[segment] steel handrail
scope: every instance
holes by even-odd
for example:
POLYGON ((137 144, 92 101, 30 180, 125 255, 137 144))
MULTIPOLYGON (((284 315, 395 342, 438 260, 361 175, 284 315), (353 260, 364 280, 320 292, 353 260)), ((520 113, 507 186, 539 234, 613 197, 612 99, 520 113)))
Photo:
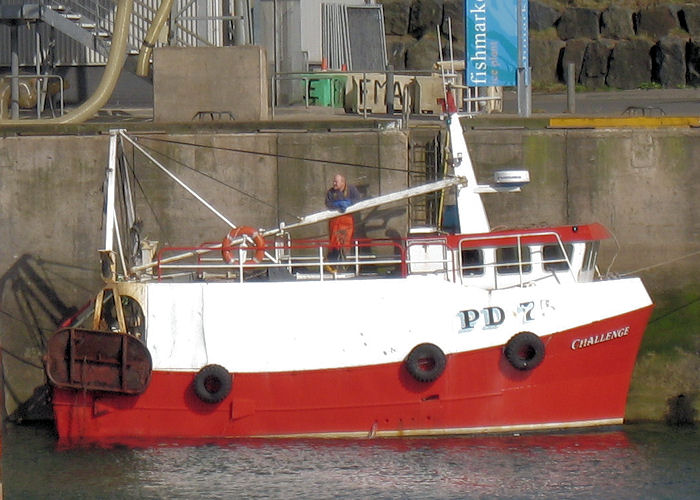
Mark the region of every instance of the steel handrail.
POLYGON ((43 74, 24 74, 20 75, 7 75, 3 78, 10 79, 15 79, 19 80, 24 79, 31 79, 36 78, 37 103, 36 104, 37 118, 40 118, 42 110, 41 107, 43 91, 41 87, 41 84, 44 79, 48 80, 49 79, 54 78, 59 80, 60 88, 59 92, 60 102, 60 115, 64 115, 64 82, 63 77, 59 75, 43 74))
POLYGON ((330 246, 328 240, 307 240, 294 245, 283 244, 279 245, 265 245, 266 259, 261 262, 247 263, 245 256, 241 252, 252 251, 252 247, 238 247, 239 258, 237 263, 213 262, 216 260, 221 261, 221 257, 208 257, 213 253, 219 253, 222 249, 221 244, 213 243, 207 243, 198 246, 184 247, 164 247, 158 251, 156 259, 156 276, 160 279, 171 276, 163 273, 167 270, 189 270, 196 273, 206 269, 238 270, 242 279, 244 270, 275 268, 290 268, 319 267, 322 271, 324 266, 333 265, 354 266, 358 275, 360 266, 368 266, 399 265, 402 275, 406 275, 407 264, 410 263, 406 256, 404 241, 386 240, 357 239, 352 246, 353 250, 342 262, 330 261, 324 257, 324 253, 330 246), (384 257, 378 258, 360 253, 362 248, 392 248, 396 250, 394 257, 384 257), (189 257, 195 259, 195 262, 173 263, 166 255, 171 252, 188 252, 189 257), (272 260, 272 254, 280 250, 289 253, 289 258, 285 260, 272 260), (318 255, 305 254, 292 256, 290 251, 295 250, 301 251, 318 249, 318 255))

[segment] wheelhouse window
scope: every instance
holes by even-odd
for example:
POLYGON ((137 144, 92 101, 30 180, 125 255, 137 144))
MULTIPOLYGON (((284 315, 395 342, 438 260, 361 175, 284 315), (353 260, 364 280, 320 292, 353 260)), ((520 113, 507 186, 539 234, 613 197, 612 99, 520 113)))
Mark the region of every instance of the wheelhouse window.
POLYGON ((483 251, 479 249, 464 249, 461 251, 462 267, 462 272, 464 276, 479 276, 484 274, 483 262, 484 263, 483 251))
POLYGON ((569 269, 568 261, 571 262, 573 251, 573 244, 567 244, 563 246, 564 250, 562 252, 562 246, 558 244, 548 245, 543 246, 543 266, 546 271, 565 271, 569 269), (567 253, 565 258, 564 251, 567 253))
POLYGON ((585 250, 582 271, 591 271, 595 269, 600 243, 599 241, 594 241, 586 244, 585 250))
POLYGON ((529 248, 524 246, 520 248, 520 254, 521 260, 519 260, 518 246, 511 247, 496 248, 497 274, 516 274, 521 272, 521 267, 518 262, 522 262, 522 272, 525 273, 531 272, 532 267, 529 248))

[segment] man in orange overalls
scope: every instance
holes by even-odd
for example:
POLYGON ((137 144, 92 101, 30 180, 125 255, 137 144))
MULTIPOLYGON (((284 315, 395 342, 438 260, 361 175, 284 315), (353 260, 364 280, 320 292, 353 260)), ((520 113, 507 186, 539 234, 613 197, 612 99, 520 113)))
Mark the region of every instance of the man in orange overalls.
MULTIPOLYGON (((354 229, 354 219, 352 214, 346 214, 329 220, 329 232, 330 236, 328 260, 338 260, 342 250, 351 246, 354 229)), ((332 187, 327 191, 326 200, 326 206, 330 209, 338 210, 342 213, 351 205, 358 201, 361 198, 359 192, 355 186, 347 184, 346 179, 343 175, 336 174, 334 178, 332 187)))

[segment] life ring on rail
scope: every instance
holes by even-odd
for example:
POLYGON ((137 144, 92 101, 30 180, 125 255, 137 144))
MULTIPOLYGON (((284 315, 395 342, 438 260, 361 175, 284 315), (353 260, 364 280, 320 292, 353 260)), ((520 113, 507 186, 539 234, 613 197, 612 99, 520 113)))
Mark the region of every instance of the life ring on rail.
POLYGON ((245 264, 253 264, 262 262, 265 254, 265 242, 263 236, 254 228, 247 226, 241 226, 230 230, 222 242, 222 256, 224 261, 229 264, 239 264, 238 254, 240 246, 232 247, 232 242, 245 236, 253 240, 254 244, 255 253, 253 258, 246 261, 245 264))
POLYGON ((195 394, 205 403, 217 403, 223 400, 230 394, 232 387, 232 378, 227 369, 220 365, 215 364, 211 364, 203 367, 194 377, 193 386, 195 394))
POLYGON ((424 343, 416 346, 410 352, 405 360, 405 366, 410 375, 420 382, 430 382, 434 381, 440 377, 444 371, 446 366, 446 357, 443 351, 437 345, 430 343, 424 343))
POLYGON ((543 360, 545 355, 545 346, 540 337, 533 333, 529 332, 520 332, 513 336, 506 344, 504 348, 504 354, 506 358, 513 367, 521 371, 531 370, 538 366, 543 360))

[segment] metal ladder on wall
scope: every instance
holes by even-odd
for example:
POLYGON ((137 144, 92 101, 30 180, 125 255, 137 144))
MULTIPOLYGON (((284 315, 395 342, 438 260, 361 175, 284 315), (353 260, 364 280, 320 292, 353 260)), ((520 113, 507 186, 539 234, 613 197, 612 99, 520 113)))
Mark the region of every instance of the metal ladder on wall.
MULTIPOLYGON (((441 140, 439 135, 427 141, 417 137, 410 138, 410 154, 408 180, 409 187, 422 185, 440 178, 441 153, 440 155, 441 140)), ((409 227, 428 226, 438 226, 440 191, 426 195, 409 198, 409 227)))

